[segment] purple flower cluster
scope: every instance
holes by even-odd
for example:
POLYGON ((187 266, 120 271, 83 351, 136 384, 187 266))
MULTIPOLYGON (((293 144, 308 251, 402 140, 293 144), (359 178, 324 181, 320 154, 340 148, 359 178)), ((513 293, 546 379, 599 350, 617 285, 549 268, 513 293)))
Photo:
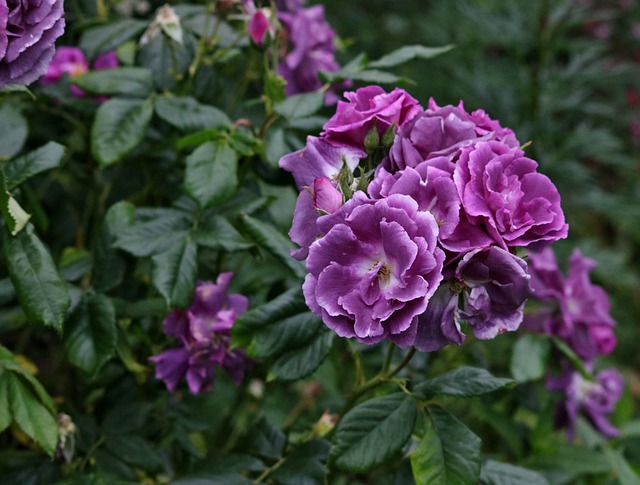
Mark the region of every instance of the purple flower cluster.
MULTIPOLYGON (((529 258, 529 269, 533 291, 532 298, 543 302, 540 309, 526 316, 524 324, 532 330, 557 337, 566 343, 584 363, 585 370, 592 371, 597 357, 611 353, 617 342, 614 332, 615 323, 610 314, 610 301, 603 288, 592 283, 589 274, 596 264, 594 260, 584 257, 577 248, 569 258, 569 268, 566 278, 560 271, 553 250, 547 248, 538 254, 530 253, 529 258)), ((580 410, 602 434, 608 437, 616 436, 618 432, 607 420, 622 393, 623 379, 615 369, 603 370, 587 381, 567 363, 563 362, 564 370, 562 374, 549 380, 549 388, 564 392, 565 397, 558 410, 558 425, 569 429, 568 438, 573 438, 577 416, 580 410)))
POLYGON ((302 288, 309 308, 340 336, 353 337, 364 343, 374 343, 386 338, 403 347, 413 346, 422 351, 434 351, 448 344, 461 344, 465 338, 459 323, 464 320, 477 338, 490 339, 503 332, 517 329, 522 321, 524 304, 531 292, 526 262, 514 254, 516 247, 539 247, 568 235, 557 189, 547 177, 537 172, 537 163, 525 157, 513 132, 490 118, 484 111, 465 112, 463 105, 439 107, 432 99, 426 110, 406 92, 397 88, 388 93, 378 86, 368 86, 345 94, 346 101, 339 101, 334 115, 324 126, 320 137, 308 137, 306 147, 282 158, 279 166, 292 173, 300 192, 289 237, 301 247, 291 252, 295 258, 305 260, 308 273, 302 288))
POLYGON ((55 40, 62 35, 65 26, 63 4, 63 0, 0 0, 0 88, 9 83, 27 85, 39 78, 45 71, 55 52, 55 40))
MULTIPOLYGON (((66 73, 71 79, 75 76, 83 74, 89 71, 90 65, 83 52, 78 47, 62 46, 57 49, 55 54, 44 75, 40 80, 41 85, 49 85, 57 83, 66 73)), ((93 69, 98 70, 115 68, 120 66, 114 50, 102 54, 95 59, 93 63, 93 69)), ((73 96, 78 97, 84 97, 86 93, 72 83, 69 88, 73 96)))
POLYGON ((237 385, 241 383, 246 368, 251 362, 242 349, 229 350, 231 328, 238 315, 246 311, 248 307, 248 298, 239 294, 226 294, 233 274, 228 272, 220 274, 216 282, 197 282, 193 303, 187 310, 172 310, 163 322, 163 330, 165 334, 170 335, 180 342, 181 346, 167 350, 149 359, 156 364, 156 378, 164 381, 169 391, 173 393, 182 379, 186 378, 189 390, 193 394, 205 392, 212 388, 214 380, 216 367, 221 367, 228 373, 237 385))

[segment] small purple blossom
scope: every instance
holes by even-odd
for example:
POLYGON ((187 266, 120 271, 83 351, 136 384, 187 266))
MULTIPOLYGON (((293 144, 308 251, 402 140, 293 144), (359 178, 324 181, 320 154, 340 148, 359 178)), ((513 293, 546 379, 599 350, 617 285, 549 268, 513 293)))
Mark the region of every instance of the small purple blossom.
POLYGON ((567 438, 570 442, 574 438, 577 419, 579 414, 583 414, 600 433, 609 438, 619 435, 619 430, 610 423, 609 419, 622 395, 624 386, 624 379, 616 369, 606 369, 597 373, 594 380, 587 380, 575 371, 568 371, 557 377, 548 380, 548 389, 564 392, 565 397, 558 407, 556 417, 556 426, 560 428, 567 428, 567 438))
POLYGON ((253 0, 244 0, 244 6, 245 12, 249 17, 247 25, 247 29, 250 36, 255 43, 259 45, 263 45, 268 33, 273 37, 275 34, 275 29, 271 24, 269 20, 271 13, 270 9, 266 8, 256 8, 255 4, 253 0))
POLYGON ((28 85, 40 77, 46 70, 55 52, 55 41, 64 31, 65 26, 63 4, 63 0, 0 0, 0 88, 9 83, 28 85))
POLYGON ((245 296, 237 294, 227 294, 228 287, 233 274, 228 272, 220 274, 215 283, 201 281, 197 283, 193 302, 187 310, 172 310, 163 322, 163 332, 180 341, 181 347, 172 348, 148 359, 156 364, 156 378, 164 381, 170 392, 174 393, 180 380, 186 378, 189 390, 193 395, 210 390, 213 385, 216 367, 222 367, 232 378, 238 386, 244 377, 244 369, 250 364, 250 360, 242 349, 229 350, 230 338, 230 330, 237 316, 247 310, 248 301, 245 296))
POLYGON ((321 4, 307 8, 279 11, 278 17, 284 27, 284 35, 289 44, 286 53, 279 63, 278 72, 286 81, 285 92, 287 96, 301 93, 314 91, 320 88, 323 84, 318 75, 319 71, 337 71, 339 66, 334 57, 335 51, 334 37, 335 33, 325 19, 324 8, 321 4))
POLYGON ((306 265, 309 272, 302 287, 307 304, 313 312, 322 317, 324 323, 343 337, 354 337, 360 342, 372 344, 388 338, 402 346, 412 345, 415 337, 418 316, 426 310, 429 299, 435 292, 442 278, 443 253, 436 245, 438 229, 432 214, 418 211, 416 202, 406 195, 394 195, 375 201, 370 199, 362 192, 358 192, 335 213, 320 217, 317 222, 319 230, 325 235, 310 246, 306 265))
POLYGON ((526 323, 529 328, 561 338, 587 363, 592 363, 596 356, 610 353, 616 345, 614 330, 615 323, 610 314, 610 301, 603 288, 591 283, 589 273, 597 265, 593 259, 584 257, 577 248, 569 259, 569 269, 566 279, 559 269, 552 248, 547 248, 539 254, 529 253, 529 270, 532 277, 533 297, 549 304, 527 317, 526 323))
POLYGON ((465 111, 462 101, 456 106, 449 105, 442 107, 438 106, 431 98, 427 109, 418 111, 415 116, 399 130, 390 151, 389 156, 385 163, 389 171, 393 172, 409 167, 413 167, 430 158, 446 156, 454 162, 459 155, 461 149, 479 142, 493 140, 498 141, 511 148, 517 148, 519 143, 511 129, 501 127, 498 121, 493 120, 482 110, 477 110, 470 114, 465 111))
POLYGON ((474 225, 484 225, 489 235, 503 248, 547 244, 567 236, 568 229, 560 203, 560 196, 555 186, 548 177, 537 172, 537 163, 533 160, 525 157, 521 150, 513 149, 502 143, 490 141, 478 143, 462 149, 454 173, 454 179, 467 219, 474 225))
POLYGON ((352 92, 345 92, 344 96, 348 101, 338 101, 336 112, 324 126, 321 135, 331 143, 337 146, 349 146, 364 149, 366 136, 372 128, 376 128, 381 139, 385 132, 394 125, 395 129, 402 126, 414 117, 420 110, 417 100, 412 97, 404 90, 397 88, 388 93, 378 86, 367 86, 352 92))

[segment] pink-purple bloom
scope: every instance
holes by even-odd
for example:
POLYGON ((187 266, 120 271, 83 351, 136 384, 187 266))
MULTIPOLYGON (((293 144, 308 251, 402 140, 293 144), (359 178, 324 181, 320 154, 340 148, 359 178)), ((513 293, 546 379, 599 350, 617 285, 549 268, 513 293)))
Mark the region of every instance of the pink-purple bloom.
POLYGON ((247 29, 250 36, 255 43, 259 45, 263 44, 268 34, 275 36, 275 29, 271 24, 269 19, 270 15, 270 9, 266 8, 257 8, 253 0, 244 0, 244 6, 245 12, 249 17, 247 25, 247 29))
POLYGON ((170 392, 175 392, 179 382, 186 378, 189 390, 193 394, 204 393, 213 387, 216 367, 221 367, 228 373, 237 385, 241 384, 246 366, 250 365, 250 360, 242 349, 229 350, 230 338, 230 330, 237 316, 246 311, 248 307, 248 299, 243 295, 226 293, 233 274, 228 272, 220 274, 215 283, 202 281, 197 283, 193 301, 188 310, 172 310, 163 322, 163 331, 180 342, 181 346, 169 349, 149 359, 156 364, 156 378, 164 381, 170 392))
POLYGON ((311 245, 306 263, 309 272, 302 287, 306 301, 313 312, 321 316, 325 324, 344 337, 354 337, 359 341, 371 344, 387 338, 403 346, 413 345, 417 328, 417 317, 426 310, 429 299, 435 292, 442 278, 443 253, 437 246, 437 223, 431 214, 418 211, 417 204, 409 196, 397 195, 375 201, 370 199, 362 192, 358 192, 337 211, 319 218, 317 224, 323 236, 311 245))
POLYGON ((549 389, 556 390, 564 393, 564 398, 558 407, 556 417, 556 426, 560 428, 566 428, 568 441, 574 439, 577 419, 579 414, 584 415, 595 428, 604 436, 610 438, 619 435, 619 430, 612 425, 609 419, 622 395, 624 386, 624 379, 616 369, 606 369, 597 373, 592 380, 588 380, 575 371, 568 371, 557 377, 548 380, 549 389))
POLYGON ((0 88, 9 83, 27 85, 39 78, 46 70, 55 52, 55 41, 64 31, 65 23, 64 19, 63 0, 0 0, 0 88))
POLYGON ((396 129, 402 126, 414 117, 420 110, 417 100, 398 87, 389 93, 377 85, 360 88, 353 92, 345 92, 344 96, 348 101, 338 101, 336 112, 324 126, 321 135, 328 141, 337 146, 347 146, 365 149, 365 137, 373 127, 377 130, 380 140, 388 129, 392 126, 396 129))
MULTIPOLYGON (((336 71, 340 68, 335 59, 335 32, 326 21, 322 4, 307 8, 287 9, 278 13, 278 17, 283 26, 285 37, 288 42, 286 53, 281 60, 278 67, 278 72, 286 81, 285 92, 287 96, 318 90, 323 84, 319 77, 319 71, 336 71)), ((297 4, 289 2, 289 7, 297 7, 297 4)))
POLYGON ((566 278, 559 269, 552 248, 547 248, 539 254, 529 253, 529 265, 532 285, 534 292, 532 297, 546 303, 540 310, 528 316, 526 322, 528 328, 559 337, 567 343, 585 362, 592 363, 597 356, 610 353, 616 345, 614 330, 615 322, 610 314, 610 304, 608 296, 602 287, 593 284, 590 279, 590 271, 597 265, 593 259, 584 257, 577 248, 569 259, 569 269, 566 278))

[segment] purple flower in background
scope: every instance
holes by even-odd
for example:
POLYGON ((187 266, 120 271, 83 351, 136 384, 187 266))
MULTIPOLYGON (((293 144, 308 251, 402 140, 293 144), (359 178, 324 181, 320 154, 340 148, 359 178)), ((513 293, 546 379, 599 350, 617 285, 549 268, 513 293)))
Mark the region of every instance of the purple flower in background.
POLYGON ((323 127, 322 136, 331 143, 337 146, 349 146, 364 149, 366 136, 373 127, 377 128, 380 139, 391 126, 401 127, 415 116, 420 110, 417 100, 412 97, 404 90, 397 88, 388 93, 378 86, 367 86, 352 92, 345 92, 344 96, 348 101, 338 101, 336 112, 323 127))
POLYGON ((482 110, 477 110, 470 114, 465 111, 462 100, 457 107, 450 105, 442 107, 438 106, 433 99, 430 99, 428 109, 419 111, 413 119, 401 127, 392 146, 386 163, 388 170, 392 172, 407 167, 413 167, 430 158, 445 156, 455 162, 462 148, 483 141, 493 140, 498 141, 511 148, 517 148, 519 143, 512 130, 500 126, 499 122, 493 120, 482 110))
POLYGON ((357 192, 340 209, 332 214, 320 217, 317 222, 318 228, 324 235, 310 246, 306 265, 309 272, 302 287, 307 304, 312 311, 322 317, 324 323, 343 337, 354 337, 360 342, 371 344, 387 338, 402 346, 412 345, 415 338, 418 316, 426 310, 429 299, 435 292, 442 278, 443 253, 436 245, 438 230, 437 223, 431 214, 418 211, 416 202, 406 195, 394 195, 375 201, 367 198, 363 192, 357 192))
POLYGON ((101 54, 94 60, 93 65, 93 69, 98 70, 116 68, 120 65, 114 50, 111 50, 101 54))
POLYGON ((156 364, 156 378, 164 381, 170 392, 174 393, 180 380, 186 378, 190 393, 196 394, 210 390, 213 385, 215 374, 215 367, 222 367, 232 378, 238 386, 244 377, 244 369, 250 364, 250 360, 242 349, 229 350, 230 330, 237 316, 247 310, 248 301, 245 296, 237 294, 227 294, 228 287, 233 274, 228 272, 220 274, 216 282, 197 282, 193 303, 187 310, 172 310, 163 322, 163 331, 180 341, 181 347, 170 349, 148 359, 156 364))
POLYGON ((303 0, 274 0, 274 4, 278 11, 279 12, 294 12, 302 8, 303 0))
POLYGON ((524 306, 532 291, 526 263, 520 258, 496 246, 485 249, 478 249, 466 254, 457 266, 455 278, 464 284, 463 303, 460 316, 468 322, 475 336, 480 339, 491 339, 503 332, 516 330, 522 322, 524 306))
POLYGON ((0 88, 9 83, 28 85, 40 77, 45 71, 55 52, 55 40, 64 33, 65 22, 63 17, 64 13, 62 0, 0 0, 0 88))
POLYGON ((527 316, 526 323, 529 328, 561 338, 587 363, 592 363, 596 356, 610 353, 616 345, 614 330, 615 323, 610 314, 610 303, 607 295, 603 288, 591 283, 589 273, 597 265, 593 259, 584 257, 577 248, 569 259, 569 270, 566 279, 558 268, 552 248, 547 248, 539 254, 529 253, 529 271, 532 277, 533 298, 551 304, 537 312, 527 316))
POLYGON ((326 21, 322 4, 307 8, 301 8, 291 11, 279 11, 278 17, 284 28, 284 33, 289 44, 286 54, 281 60, 278 67, 278 72, 286 81, 285 92, 287 96, 318 90, 323 84, 318 75, 319 71, 336 71, 340 68, 334 58, 335 48, 334 42, 335 32, 326 21))
POLYGON ((490 141, 478 143, 462 149, 454 171, 454 179, 467 219, 474 225, 484 225, 490 236, 503 248, 520 246, 539 245, 552 242, 567 236, 568 229, 560 203, 560 196, 555 186, 548 177, 537 172, 537 162, 525 157, 521 150, 513 149, 502 143, 490 141))
POLYGON ((576 422, 579 414, 583 414, 600 433, 609 438, 617 436, 620 432, 609 421, 608 417, 612 414, 618 401, 622 395, 624 384, 623 378, 616 369, 607 369, 596 373, 594 381, 586 380, 578 372, 571 370, 557 377, 549 379, 548 384, 549 389, 560 391, 564 393, 565 397, 558 407, 556 417, 556 427, 568 429, 567 438, 571 442, 575 435, 576 422))

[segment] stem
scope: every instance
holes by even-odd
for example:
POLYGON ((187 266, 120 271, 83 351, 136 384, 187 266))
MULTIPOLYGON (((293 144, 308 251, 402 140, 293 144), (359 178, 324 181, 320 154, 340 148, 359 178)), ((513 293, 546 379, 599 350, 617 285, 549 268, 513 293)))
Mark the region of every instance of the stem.
POLYGON ((360 357, 360 353, 355 349, 353 344, 351 340, 347 340, 348 344, 350 348, 351 354, 353 356, 354 362, 356 369, 356 381, 357 385, 361 385, 365 378, 363 370, 362 362, 360 357))
POLYGON ((278 459, 278 460, 275 464, 270 467, 265 468, 265 469, 260 476, 253 481, 253 483, 260 483, 274 471, 282 465, 286 460, 286 458, 282 457, 278 459))
POLYGON ((391 342, 389 342, 389 345, 386 356, 385 361, 383 365, 382 372, 383 374, 387 372, 388 372, 392 362, 393 356, 396 346, 391 342))

